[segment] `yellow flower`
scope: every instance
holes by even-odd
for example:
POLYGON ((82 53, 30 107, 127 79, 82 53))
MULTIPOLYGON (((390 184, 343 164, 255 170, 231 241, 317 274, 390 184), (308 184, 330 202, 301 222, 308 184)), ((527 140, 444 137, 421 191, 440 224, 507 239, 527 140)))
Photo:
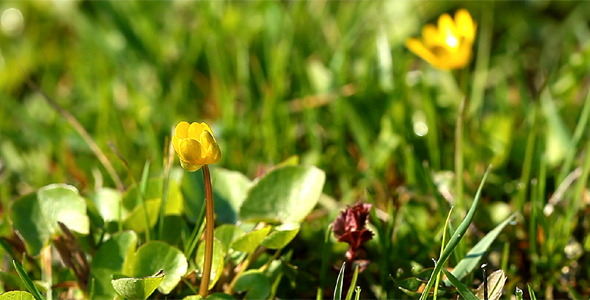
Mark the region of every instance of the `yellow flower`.
POLYGON ((438 28, 431 24, 424 26, 422 30, 422 41, 415 38, 411 38, 407 39, 405 44, 410 50, 435 67, 444 70, 461 68, 466 66, 470 60, 472 52, 472 45, 475 37, 476 25, 468 11, 464 9, 460 9, 455 14, 454 20, 446 13, 440 16, 438 20, 438 28))
POLYGON ((196 171, 206 164, 210 164, 218 162, 221 157, 221 153, 220 148, 211 129, 208 124, 194 122, 190 124, 184 121, 176 126, 174 135, 172 138, 174 148, 180 159, 181 165, 186 170, 191 172, 196 171))

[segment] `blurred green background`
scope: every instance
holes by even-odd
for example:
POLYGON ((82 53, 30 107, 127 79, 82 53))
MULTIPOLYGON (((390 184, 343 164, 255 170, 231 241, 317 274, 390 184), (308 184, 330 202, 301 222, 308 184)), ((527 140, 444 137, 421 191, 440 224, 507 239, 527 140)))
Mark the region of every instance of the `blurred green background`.
MULTIPOLYGON (((389 204, 409 215, 400 228, 399 259, 410 257, 427 264, 437 247, 418 249, 436 239, 430 229, 443 223, 450 204, 437 202, 426 177, 432 176, 439 191, 452 190, 455 126, 460 100, 466 95, 470 102, 465 117, 465 193, 472 196, 488 163, 495 166, 485 190, 485 205, 477 227, 486 233, 510 211, 522 210, 526 218, 528 211, 522 204, 534 196, 522 189, 522 178, 529 179, 544 169, 543 194, 535 196, 546 201, 568 173, 581 163, 589 130, 583 128, 579 146, 573 137, 588 90, 590 58, 590 2, 534 1, 504 2, 480 1, 457 2, 451 1, 169 1, 1 1, 0 13, 16 7, 22 16, 22 23, 2 20, 0 39, 0 196, 2 203, 55 181, 73 184, 83 191, 115 185, 82 138, 26 81, 36 82, 40 88, 80 121, 115 167, 126 185, 132 184, 122 164, 107 144, 112 141, 138 177, 146 160, 152 161, 152 173, 161 172, 166 139, 177 121, 206 121, 212 126, 224 154, 219 166, 242 172, 252 178, 270 167, 296 155, 302 164, 316 165, 328 173, 324 193, 346 205, 369 196, 379 209, 387 210, 389 204), (435 21, 442 12, 452 13, 459 8, 467 8, 478 25, 473 60, 468 69, 450 72, 436 70, 404 48, 405 39, 420 34, 421 26, 435 21), (574 167, 562 166, 569 157, 574 167), (527 147, 533 131, 533 147, 527 147)), ((514 234, 504 239, 512 246, 509 275, 530 282, 536 274, 518 273, 535 258, 521 258, 517 245, 530 237, 514 234)), ((550 263, 534 281, 559 285, 561 268, 572 262, 550 263)), ((574 278, 579 292, 587 294, 588 271, 582 271, 574 278)), ((575 239, 585 245, 588 222, 580 222, 575 239)), ((576 257, 582 266, 587 257, 576 257)))

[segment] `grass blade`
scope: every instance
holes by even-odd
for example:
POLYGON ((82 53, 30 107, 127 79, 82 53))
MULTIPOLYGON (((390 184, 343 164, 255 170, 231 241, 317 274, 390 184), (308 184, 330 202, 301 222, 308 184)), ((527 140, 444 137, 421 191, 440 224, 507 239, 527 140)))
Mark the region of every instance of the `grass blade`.
POLYGON ((462 297, 463 298, 467 300, 479 300, 475 294, 468 288, 463 284, 460 281, 457 277, 456 277, 450 272, 443 268, 442 270, 447 277, 451 284, 457 288, 457 290, 462 297))
POLYGON ((333 299, 336 300, 341 300, 343 287, 344 274, 346 262, 343 262, 341 269, 340 269, 335 288, 334 293, 333 299))
POLYGON ((531 289, 531 286, 527 284, 527 286, 529 294, 529 298, 532 300, 536 300, 535 292, 534 291, 532 287, 531 289))
POLYGON ((351 300, 353 295, 353 291, 354 291, 358 276, 359 271, 359 267, 357 266, 355 269, 352 280, 349 287, 345 300, 351 300))
POLYGON ((489 174, 491 169, 491 164, 486 171, 483 177, 474 199, 473 203, 467 214, 451 238, 448 244, 443 253, 436 264, 434 269, 428 282, 420 298, 421 300, 425 300, 428 296, 433 285, 436 277, 441 270, 446 261, 457 246, 467 230, 475 213, 478 204, 481 197, 481 192, 484 184, 489 174))
POLYGON ((30 277, 28 276, 26 272, 19 263, 15 260, 13 260, 13 264, 18 274, 22 281, 25 285, 27 289, 33 296, 36 300, 46 300, 34 284, 30 277))
MULTIPOLYGON (((460 280, 465 276, 476 268, 481 258, 502 230, 515 218, 516 214, 513 214, 504 221, 498 225, 491 231, 486 234, 467 254, 455 267, 452 272, 455 277, 460 280)), ((445 280, 445 284, 449 284, 449 280, 445 280)))
MULTIPOLYGON (((446 234, 450 223, 450 219, 453 209, 453 207, 450 208, 443 230, 443 235, 441 245, 440 253, 439 257, 441 257, 445 247, 446 239, 446 234)), ((437 277, 436 275, 436 280, 434 288, 434 295, 433 299, 436 300, 438 291, 438 286, 440 279, 440 273, 437 277)))

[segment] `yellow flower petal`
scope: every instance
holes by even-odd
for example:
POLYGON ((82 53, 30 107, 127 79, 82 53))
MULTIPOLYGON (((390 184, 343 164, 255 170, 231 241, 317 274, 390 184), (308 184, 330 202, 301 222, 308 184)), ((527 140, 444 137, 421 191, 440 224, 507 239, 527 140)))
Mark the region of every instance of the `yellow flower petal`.
POLYGON ((204 158, 206 163, 209 164, 216 163, 221 157, 221 153, 219 145, 216 142, 213 136, 207 131, 203 131, 201 138, 201 143, 205 152, 204 158))
POLYGON ((435 67, 441 69, 453 69, 465 67, 469 62, 471 58, 473 41, 475 37, 476 25, 467 10, 461 9, 455 13, 455 20, 448 14, 442 14, 438 19, 437 26, 429 24, 424 26, 422 30, 422 41, 414 38, 410 38, 406 40, 406 47, 420 57, 435 67))
POLYGON ((179 139, 183 139, 188 137, 188 131, 190 124, 187 122, 183 121, 183 122, 178 123, 175 129, 175 136, 179 139))
POLYGON ((441 15, 438 20, 438 30, 441 37, 442 38, 446 41, 449 36, 453 36, 455 37, 457 36, 457 32, 455 24, 453 20, 450 15, 445 13, 445 14, 441 15))
POLYGON ((444 40, 441 39, 438 29, 433 25, 432 24, 428 24, 423 27, 422 32, 422 37, 424 41, 424 43, 427 47, 431 47, 436 45, 440 45, 444 43, 444 40))
POLYGON ((182 139, 179 144, 180 148, 179 154, 180 158, 186 162, 200 164, 202 164, 202 147, 201 143, 193 139, 188 138, 186 139, 182 139))
POLYGON ((457 28, 458 35, 465 38, 469 42, 473 42, 475 35, 475 24, 471 16, 468 11, 464 9, 459 9, 455 14, 455 20, 457 28))
POLYGON ((188 131, 188 137, 197 140, 199 140, 201 134, 204 129, 202 125, 201 124, 197 122, 192 122, 194 123, 191 123, 189 128, 188 131))
POLYGON ((207 130, 212 136, 214 140, 216 140, 215 136, 212 130, 208 124, 204 122, 200 124, 203 126, 204 130, 207 130))
POLYGON ((172 138, 172 143, 176 152, 180 159, 182 167, 189 171, 195 171, 201 168, 203 165, 215 163, 219 161, 221 157, 221 153, 220 148, 211 129, 208 124, 194 122, 190 124, 187 122, 181 122, 176 126, 174 135, 172 138))
POLYGON ((198 170, 204 165, 199 164, 195 164, 183 161, 184 160, 180 160, 181 164, 182 167, 186 170, 190 172, 193 172, 198 170))
POLYGON ((434 55, 420 40, 413 38, 408 38, 405 43, 406 47, 417 55, 431 64, 433 64, 436 59, 434 55))
POLYGON ((172 138, 172 143, 176 153, 178 154, 180 152, 179 143, 179 139, 175 134, 172 138))

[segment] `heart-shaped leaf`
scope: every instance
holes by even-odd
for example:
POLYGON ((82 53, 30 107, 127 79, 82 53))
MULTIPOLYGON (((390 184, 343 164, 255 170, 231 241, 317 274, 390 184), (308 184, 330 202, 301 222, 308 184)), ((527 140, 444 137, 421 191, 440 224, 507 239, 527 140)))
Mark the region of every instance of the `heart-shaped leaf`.
POLYGON ((244 230, 234 225, 230 224, 224 224, 214 229, 216 230, 214 234, 215 238, 219 240, 223 248, 223 251, 226 252, 228 251, 232 242, 237 238, 245 234, 244 230))
POLYGON ((258 270, 246 270, 238 279, 234 287, 236 292, 242 292, 247 291, 244 299, 263 299, 267 297, 270 293, 271 289, 270 282, 264 274, 258 270))
POLYGON ((300 227, 298 223, 287 223, 275 227, 273 232, 272 232, 262 240, 261 245, 267 248, 272 249, 280 249, 284 247, 296 236, 299 231, 300 227))
POLYGON ((131 231, 126 231, 113 235, 110 239, 103 243, 94 256, 91 266, 91 274, 95 281, 94 294, 93 296, 98 299, 102 299, 107 298, 112 299, 116 294, 111 281, 113 274, 117 274, 122 272, 125 259, 129 256, 134 254, 137 242, 137 236, 135 232, 131 231))
POLYGON ((271 229, 271 226, 266 226, 262 228, 254 231, 248 232, 237 238, 231 243, 230 248, 235 249, 233 250, 249 253, 253 252, 259 246, 263 239, 267 236, 271 229))
POLYGON ((97 210, 102 218, 104 222, 108 222, 119 221, 120 213, 120 202, 122 198, 121 194, 118 190, 109 188, 101 188, 94 193, 89 196, 89 198, 95 206, 97 210))
MULTIPOLYGON (((166 202, 166 206, 165 215, 182 215, 184 207, 184 202, 182 194, 180 190, 180 186, 175 180, 169 180, 168 195, 166 202)), ((162 196, 163 180, 160 176, 147 180, 145 193, 143 196, 144 201, 158 200, 158 204, 162 196)), ((124 208, 128 213, 139 207, 141 207, 141 203, 140 198, 138 198, 136 185, 134 185, 127 190, 123 196, 123 204, 124 208)))
POLYGON ((29 293, 25 291, 10 291, 4 293, 0 295, 0 300, 35 300, 35 298, 29 293))
POLYGON ((125 262, 123 269, 124 274, 127 274, 132 277, 141 277, 147 274, 153 274, 163 269, 167 275, 157 289, 164 294, 168 294, 176 287, 182 276, 186 273, 188 266, 186 258, 180 250, 164 242, 158 241, 150 241, 139 248, 135 254, 130 256, 125 262))
POLYGON ((112 285, 117 292, 124 297, 128 299, 147 299, 156 289, 162 283, 166 276, 166 273, 162 270, 160 270, 153 275, 145 277, 140 278, 122 277, 117 277, 112 280, 112 285))
POLYGON ((57 223, 60 222, 67 226, 70 230, 83 234, 88 234, 89 230, 89 221, 86 211, 86 202, 79 194, 77 189, 72 186, 64 184, 52 184, 39 189, 37 193, 24 196, 12 203, 11 215, 14 228, 22 235, 26 243, 27 248, 32 255, 37 255, 53 234, 61 231, 57 223))
POLYGON ((321 195, 325 179, 325 173, 321 170, 312 166, 288 166, 276 169, 268 173, 251 187, 246 199, 243 203, 240 210, 240 219, 243 221, 258 221, 276 223, 280 222, 285 223, 291 222, 300 223, 311 211, 315 206, 321 195))
POLYGON ((145 213, 147 210, 149 223, 149 228, 154 227, 158 219, 159 211, 161 201, 158 197, 158 199, 154 199, 145 201, 145 210, 143 205, 139 205, 135 207, 133 211, 127 217, 124 222, 124 227, 139 233, 146 231, 146 218, 145 213))
MULTIPOLYGON (((216 222, 225 223, 236 223, 240 207, 245 199, 248 190, 251 185, 251 181, 244 175, 238 172, 228 170, 221 168, 211 168, 211 174, 214 197, 214 207, 217 218, 216 222)), ((185 199, 185 213, 189 220, 193 222, 197 220, 199 213, 204 206, 204 185, 202 172, 196 172, 185 173, 182 180, 182 193, 185 199)))

